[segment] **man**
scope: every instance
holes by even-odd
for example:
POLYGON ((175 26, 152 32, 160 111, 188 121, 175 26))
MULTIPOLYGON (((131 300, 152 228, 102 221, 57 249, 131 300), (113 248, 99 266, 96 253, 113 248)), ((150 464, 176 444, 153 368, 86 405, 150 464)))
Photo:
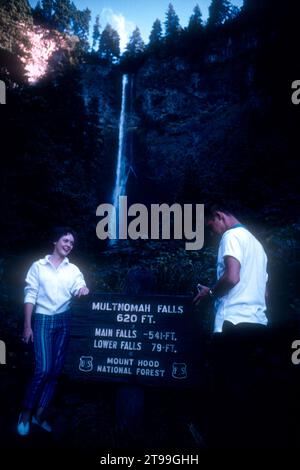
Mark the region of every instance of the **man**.
POLYGON ((209 298, 214 300, 215 313, 213 343, 214 363, 214 418, 213 435, 219 446, 244 447, 255 445, 260 438, 259 433, 262 428, 262 406, 265 402, 264 389, 265 385, 261 378, 261 369, 265 366, 263 351, 265 347, 267 318, 266 313, 267 257, 261 244, 227 207, 215 204, 205 208, 205 223, 212 233, 221 237, 219 245, 217 263, 217 282, 212 288, 198 284, 199 292, 193 300, 196 305, 209 298))
POLYGON ((219 246, 217 265, 217 283, 212 289, 200 285, 200 290, 194 300, 196 306, 205 298, 210 297, 216 300, 215 305, 215 321, 214 332, 222 332, 225 322, 229 322, 233 325, 244 323, 267 325, 266 308, 266 286, 268 277, 267 272, 267 257, 261 244, 239 221, 232 213, 222 206, 212 205, 205 213, 206 226, 215 234, 222 236, 219 246))

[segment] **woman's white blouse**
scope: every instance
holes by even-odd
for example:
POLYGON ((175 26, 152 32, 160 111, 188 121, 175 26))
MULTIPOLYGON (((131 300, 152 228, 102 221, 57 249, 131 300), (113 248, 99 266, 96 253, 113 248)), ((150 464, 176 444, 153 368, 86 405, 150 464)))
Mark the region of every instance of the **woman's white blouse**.
POLYGON ((30 303, 36 306, 36 313, 51 315, 62 313, 69 309, 72 296, 76 295, 79 289, 86 286, 83 275, 77 266, 69 262, 68 258, 65 258, 59 266, 55 268, 50 261, 50 255, 33 263, 26 276, 25 282, 26 282, 24 303, 30 303))

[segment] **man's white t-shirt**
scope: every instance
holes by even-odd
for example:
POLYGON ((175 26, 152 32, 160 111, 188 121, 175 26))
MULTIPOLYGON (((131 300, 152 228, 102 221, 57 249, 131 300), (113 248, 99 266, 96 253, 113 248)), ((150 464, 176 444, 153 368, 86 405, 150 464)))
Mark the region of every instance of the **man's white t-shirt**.
POLYGON ((238 260, 241 266, 240 273, 240 281, 224 296, 217 299, 215 303, 215 317, 214 332, 222 332, 223 321, 227 320, 234 324, 245 322, 266 325, 268 321, 266 315, 265 291, 268 277, 267 270, 267 258, 264 249, 258 240, 243 226, 237 225, 224 233, 220 242, 218 253, 217 268, 217 280, 224 274, 225 268, 224 257, 231 256, 238 260))

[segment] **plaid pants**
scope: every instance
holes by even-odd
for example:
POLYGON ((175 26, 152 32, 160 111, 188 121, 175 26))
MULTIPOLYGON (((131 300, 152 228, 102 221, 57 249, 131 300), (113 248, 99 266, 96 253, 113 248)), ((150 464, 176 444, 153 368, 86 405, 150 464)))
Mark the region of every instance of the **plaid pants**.
POLYGON ((51 315, 35 314, 34 336, 35 370, 33 376, 28 385, 23 405, 24 409, 43 408, 47 408, 53 396, 58 379, 63 367, 66 355, 69 338, 70 326, 70 311, 59 314, 51 315))

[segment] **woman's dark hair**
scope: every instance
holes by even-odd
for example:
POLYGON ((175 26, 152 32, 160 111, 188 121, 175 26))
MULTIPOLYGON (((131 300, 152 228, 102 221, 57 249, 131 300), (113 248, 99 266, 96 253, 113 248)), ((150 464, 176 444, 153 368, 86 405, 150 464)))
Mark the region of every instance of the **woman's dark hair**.
POLYGON ((65 235, 70 234, 73 236, 74 240, 76 239, 76 234, 74 230, 72 228, 68 227, 64 227, 60 226, 62 227, 55 227, 52 229, 51 240, 53 242, 57 242, 61 237, 65 235))

